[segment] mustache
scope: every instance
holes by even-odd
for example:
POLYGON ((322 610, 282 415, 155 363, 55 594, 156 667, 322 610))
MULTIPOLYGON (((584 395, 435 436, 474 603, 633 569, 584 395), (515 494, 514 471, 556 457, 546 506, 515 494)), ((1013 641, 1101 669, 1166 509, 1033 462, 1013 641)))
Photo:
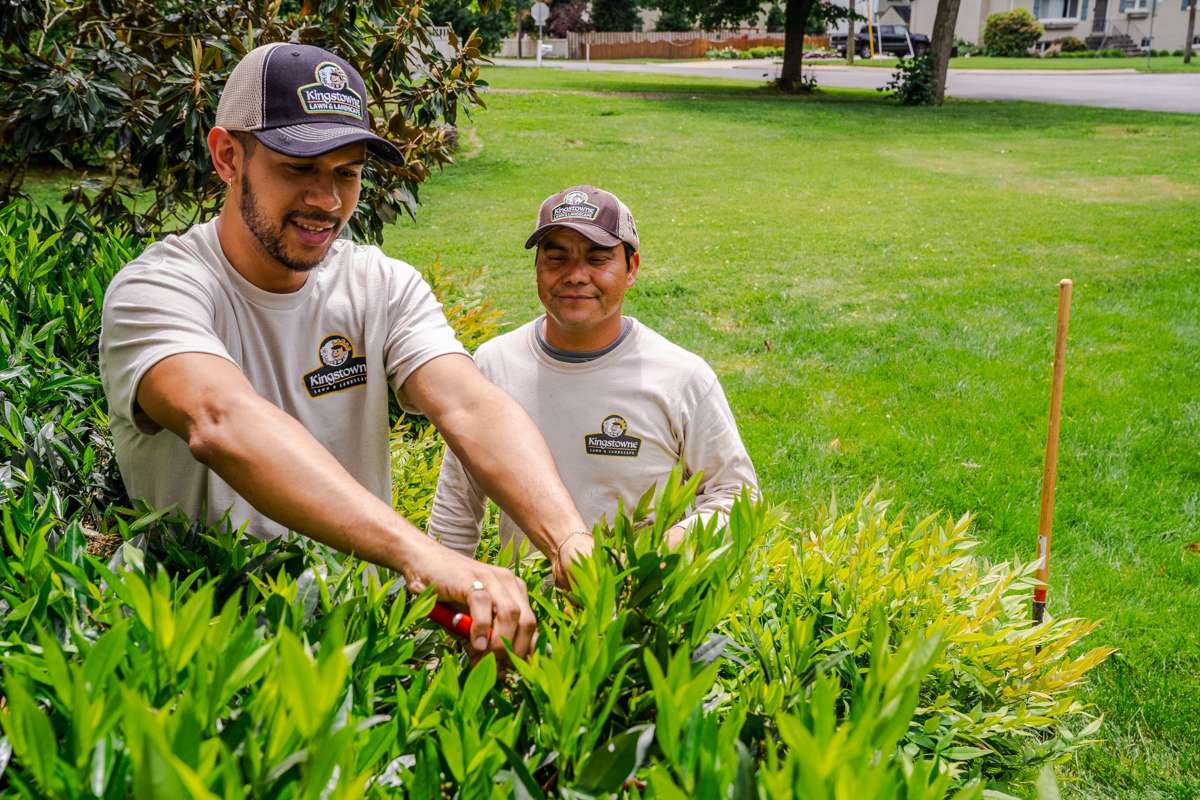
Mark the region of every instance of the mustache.
POLYGON ((300 223, 315 227, 327 225, 338 227, 341 220, 337 217, 329 215, 306 215, 293 212, 286 217, 287 221, 300 223))

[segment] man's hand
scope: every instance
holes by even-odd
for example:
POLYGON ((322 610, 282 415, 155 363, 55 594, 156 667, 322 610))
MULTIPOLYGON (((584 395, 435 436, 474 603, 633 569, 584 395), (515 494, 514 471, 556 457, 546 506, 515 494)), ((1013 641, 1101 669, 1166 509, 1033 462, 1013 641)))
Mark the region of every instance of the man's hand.
POLYGON ((594 541, 591 535, 584 531, 578 531, 571 534, 559 544, 550 555, 556 586, 561 589, 570 589, 570 567, 578 559, 585 558, 591 554, 594 546, 594 541))
POLYGON ((440 599, 466 608, 472 619, 469 644, 477 656, 491 650, 500 658, 506 656, 505 640, 518 656, 526 657, 532 648, 536 627, 536 621, 528 601, 526 585, 510 570, 482 563, 445 548, 423 535, 410 551, 406 548, 406 566, 403 571, 408 587, 418 593, 432 585, 440 599), (415 552, 429 549, 428 553, 415 552))
POLYGON ((688 532, 687 528, 682 525, 676 525, 666 531, 666 542, 669 550, 675 551, 683 542, 688 532))

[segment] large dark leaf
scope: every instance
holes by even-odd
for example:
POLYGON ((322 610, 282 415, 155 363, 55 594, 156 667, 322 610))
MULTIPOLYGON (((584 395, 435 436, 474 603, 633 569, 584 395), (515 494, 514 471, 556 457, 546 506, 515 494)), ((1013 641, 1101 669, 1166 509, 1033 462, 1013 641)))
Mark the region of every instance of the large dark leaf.
POLYGON ((579 789, 595 794, 617 791, 636 771, 645 761, 646 756, 654 740, 655 728, 653 724, 635 726, 614 737, 595 751, 584 761, 575 783, 579 789))

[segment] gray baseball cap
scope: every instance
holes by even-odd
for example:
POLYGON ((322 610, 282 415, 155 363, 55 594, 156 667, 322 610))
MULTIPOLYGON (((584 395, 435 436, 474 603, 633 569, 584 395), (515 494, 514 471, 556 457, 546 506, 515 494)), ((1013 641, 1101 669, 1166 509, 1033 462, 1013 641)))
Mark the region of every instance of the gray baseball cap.
POLYGON ((526 241, 525 249, 533 248, 552 229, 560 227, 572 229, 603 247, 613 247, 621 243, 627 243, 636 250, 640 249, 637 231, 631 212, 616 196, 609 192, 590 185, 576 185, 563 190, 547 198, 540 206, 535 230, 526 241))
POLYGON ((372 132, 366 99, 367 93, 363 79, 349 63, 335 54, 315 46, 289 43, 272 43, 255 48, 235 66, 221 95, 215 124, 228 130, 252 132, 259 141, 272 150, 295 157, 315 157, 355 142, 365 142, 370 152, 390 162, 403 163, 403 156, 396 146, 372 132))

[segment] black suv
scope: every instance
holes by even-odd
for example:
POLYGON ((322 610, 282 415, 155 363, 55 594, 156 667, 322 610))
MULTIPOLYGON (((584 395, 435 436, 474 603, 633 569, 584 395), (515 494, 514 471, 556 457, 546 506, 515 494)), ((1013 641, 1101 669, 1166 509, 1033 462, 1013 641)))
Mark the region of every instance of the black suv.
MULTIPOLYGON (((878 25, 873 28, 873 36, 869 36, 866 26, 860 23, 855 38, 854 53, 863 58, 869 58, 871 54, 871 45, 868 40, 873 38, 875 52, 898 56, 909 56, 909 39, 911 39, 913 55, 920 56, 928 52, 930 45, 929 37, 922 34, 909 34, 904 25, 878 25)), ((832 33, 830 46, 845 58, 846 52, 846 33, 832 33)))

